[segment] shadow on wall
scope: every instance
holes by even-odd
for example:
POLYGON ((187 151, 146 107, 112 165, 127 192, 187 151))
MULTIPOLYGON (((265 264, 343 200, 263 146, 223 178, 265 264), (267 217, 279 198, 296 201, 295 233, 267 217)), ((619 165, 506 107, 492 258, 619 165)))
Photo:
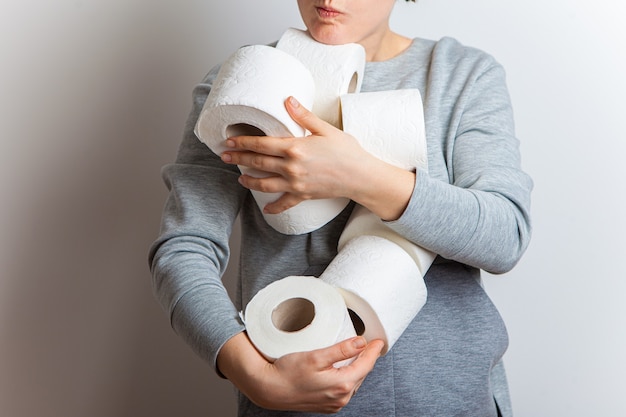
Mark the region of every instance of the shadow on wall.
MULTIPOLYGON (((160 160, 154 153, 155 142, 163 139, 143 127, 140 119, 129 117, 124 121, 124 109, 111 109, 106 120, 96 120, 102 129, 94 136, 85 135, 90 146, 72 150, 51 165, 53 170, 40 173, 39 194, 31 203, 19 236, 9 240, 15 242, 11 258, 14 280, 9 298, 11 302, 3 307, 7 321, 3 339, 6 358, 11 358, 2 372, 7 381, 2 388, 7 416, 127 416, 228 415, 216 409, 229 406, 227 399, 232 395, 229 383, 218 381, 207 364, 200 362, 173 333, 164 314, 153 299, 149 282, 147 250, 158 229, 160 210, 164 202, 165 188, 159 178, 160 160)), ((166 159, 174 154, 169 144, 166 159)))
POLYGON ((91 92, 72 95, 76 80, 60 80, 51 89, 67 89, 62 103, 55 103, 44 95, 38 104, 50 110, 28 134, 44 139, 29 152, 16 164, 29 172, 22 189, 24 199, 13 234, 4 237, 8 275, 0 319, 0 415, 14 417, 53 417, 221 416, 234 415, 234 396, 230 384, 218 378, 208 364, 199 360, 172 332, 168 320, 152 296, 147 259, 148 248, 157 233, 166 190, 159 176, 161 165, 173 159, 190 101, 191 85, 185 77, 170 73, 177 60, 163 56, 136 56, 133 60, 111 63, 102 74, 95 74, 84 87, 91 92), (116 80, 107 86, 106 79, 116 80))

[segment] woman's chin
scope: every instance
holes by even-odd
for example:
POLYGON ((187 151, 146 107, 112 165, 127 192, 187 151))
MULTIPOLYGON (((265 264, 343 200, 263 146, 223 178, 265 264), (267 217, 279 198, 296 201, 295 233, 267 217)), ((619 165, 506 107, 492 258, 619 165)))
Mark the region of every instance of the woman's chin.
POLYGON ((327 27, 325 28, 309 30, 309 33, 313 39, 314 39, 318 42, 329 45, 340 45, 353 42, 345 36, 340 31, 335 28, 329 28, 327 27))

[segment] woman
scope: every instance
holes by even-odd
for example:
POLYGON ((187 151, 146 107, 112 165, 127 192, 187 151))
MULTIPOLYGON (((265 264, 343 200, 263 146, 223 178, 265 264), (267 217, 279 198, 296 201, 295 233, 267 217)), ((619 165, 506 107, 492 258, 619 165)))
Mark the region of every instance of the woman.
POLYGON ((161 234, 150 253, 154 289, 178 334, 239 389, 239 416, 282 416, 278 410, 339 414, 343 416, 483 416, 511 415, 501 358, 509 341, 499 314, 480 286, 480 269, 499 274, 510 270, 520 259, 530 240, 529 206, 532 181, 520 168, 520 158, 503 68, 488 55, 447 38, 436 42, 404 37, 390 30, 389 21, 395 0, 297 0, 301 15, 312 38, 327 44, 359 43, 364 47, 368 61, 361 91, 419 88, 424 102, 429 172, 411 172, 391 166, 366 153, 351 136, 325 123, 291 97, 284 104, 295 121, 312 133, 304 140, 264 137, 232 137, 228 142, 230 150, 217 157, 195 137, 192 131, 218 69, 214 68, 194 91, 194 104, 176 162, 165 167, 162 175, 171 191, 164 212, 161 234), (263 211, 276 214, 307 199, 347 197, 379 216, 397 233, 439 255, 425 277, 429 300, 389 353, 380 358, 381 341, 357 337, 318 351, 289 354, 270 364, 252 346, 236 313, 262 288, 274 280, 291 275, 319 275, 336 254, 336 244, 353 206, 322 228, 306 235, 284 236, 267 226, 248 190, 285 193, 263 211), (228 241, 234 220, 240 212, 242 225, 240 273, 236 306, 231 302, 220 280, 229 259, 228 241), (276 174, 263 180, 240 174, 237 165, 249 166, 276 174), (331 364, 352 357, 358 358, 350 365, 336 370, 331 364))

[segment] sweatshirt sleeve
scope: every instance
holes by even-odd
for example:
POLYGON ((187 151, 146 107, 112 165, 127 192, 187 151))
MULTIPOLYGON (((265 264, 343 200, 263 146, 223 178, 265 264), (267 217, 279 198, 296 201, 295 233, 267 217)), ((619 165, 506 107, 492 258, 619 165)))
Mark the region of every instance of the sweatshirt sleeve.
POLYGON ((236 167, 226 165, 202 143, 198 140, 193 131, 194 127, 211 87, 211 82, 219 68, 214 68, 194 90, 192 110, 185 126, 183 139, 180 145, 176 162, 165 166, 162 172, 163 179, 170 192, 163 211, 160 235, 151 247, 149 255, 153 290, 158 301, 170 318, 172 327, 192 348, 199 356, 215 366, 218 351, 227 340, 244 329, 237 312, 221 280, 229 259, 229 240, 233 225, 247 191, 236 182, 239 175, 236 167))
POLYGON ((489 55, 441 45, 443 51, 435 51, 426 101, 431 122, 426 128, 432 127, 434 134, 428 138, 429 147, 435 142, 438 155, 432 155, 429 148, 429 160, 440 158, 444 174, 435 176, 423 171, 417 172, 415 187, 408 206, 402 216, 387 225, 414 242, 446 258, 494 273, 504 273, 513 268, 529 244, 531 231, 530 216, 530 194, 533 184, 529 176, 522 171, 518 140, 514 133, 513 113, 502 67, 489 55))

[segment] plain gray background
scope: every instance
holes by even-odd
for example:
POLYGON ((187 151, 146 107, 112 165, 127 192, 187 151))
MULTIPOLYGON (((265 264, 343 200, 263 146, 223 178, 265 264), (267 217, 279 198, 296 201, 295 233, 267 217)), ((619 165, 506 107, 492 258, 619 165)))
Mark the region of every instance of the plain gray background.
MULTIPOLYGON (((272 42, 289 26, 302 27, 294 0, 242 0, 226 2, 192 0, 1 0, 0 5, 0 278, 0 414, 4 417, 104 417, 233 416, 233 392, 173 334, 149 287, 147 251, 157 232, 165 191, 159 175, 160 167, 173 159, 190 103, 192 86, 213 66, 243 44, 272 42)), ((492 53, 506 67, 522 147, 524 167, 536 181, 533 204, 535 237, 525 257, 512 273, 486 279, 487 288, 508 324, 511 342, 506 358, 516 416, 625 416, 626 289, 625 154, 626 33, 622 22, 626 6, 617 1, 550 0, 508 1, 420 0, 418 4, 399 2, 394 13, 393 28, 407 35, 434 38, 448 35, 492 53)))

